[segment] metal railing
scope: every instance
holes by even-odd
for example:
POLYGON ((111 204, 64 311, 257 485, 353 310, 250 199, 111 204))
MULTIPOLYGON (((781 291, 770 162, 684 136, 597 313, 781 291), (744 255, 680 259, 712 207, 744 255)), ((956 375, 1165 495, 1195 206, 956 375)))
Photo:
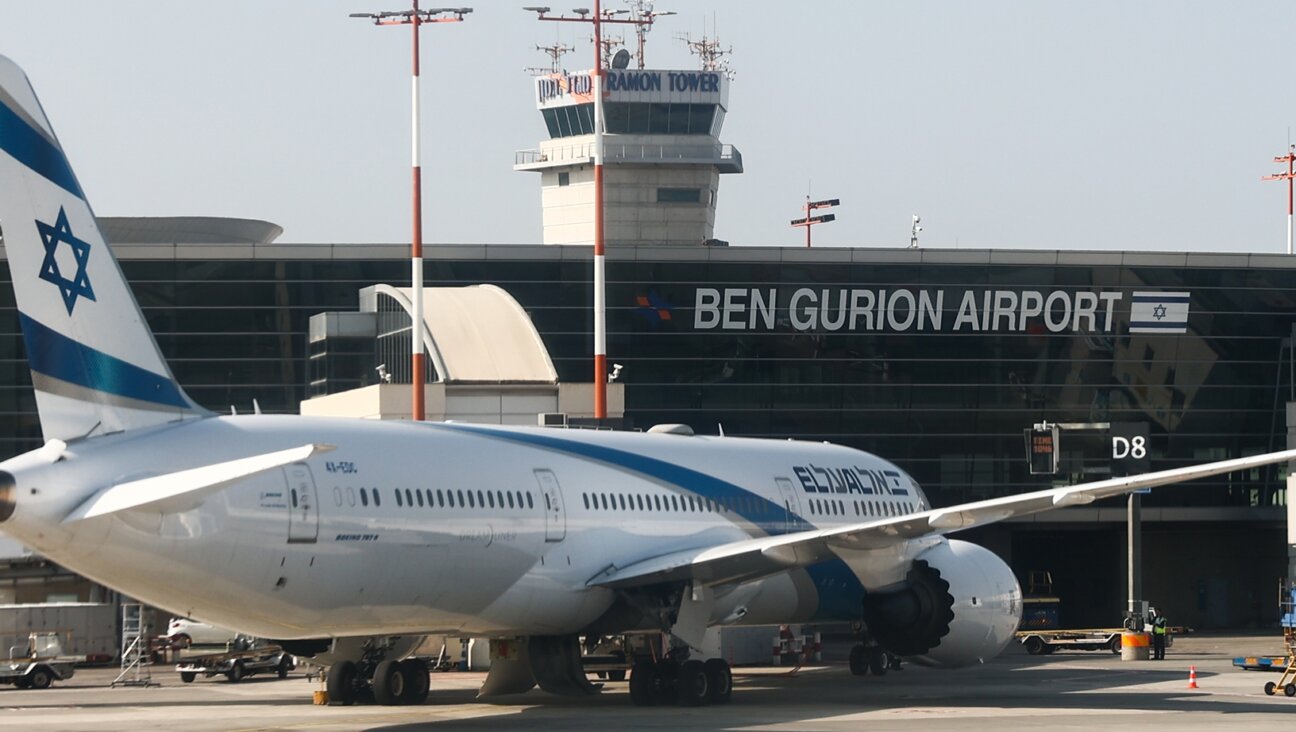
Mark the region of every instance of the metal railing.
MULTIPOLYGON (((741 153, 731 144, 655 144, 605 143, 604 154, 605 160, 611 162, 713 162, 719 164, 729 164, 742 167, 741 153)), ((521 150, 515 153, 515 166, 524 166, 568 163, 578 161, 592 161, 594 153, 593 142, 582 143, 538 149, 521 150)))

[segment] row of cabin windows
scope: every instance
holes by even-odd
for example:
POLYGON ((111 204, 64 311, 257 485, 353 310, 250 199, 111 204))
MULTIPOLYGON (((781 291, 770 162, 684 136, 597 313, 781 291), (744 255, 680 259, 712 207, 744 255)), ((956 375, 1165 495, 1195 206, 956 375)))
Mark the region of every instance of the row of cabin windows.
MULTIPOLYGON (((485 490, 401 489, 393 489, 397 507, 458 508, 534 509, 534 500, 530 492, 517 491, 485 490)), ((344 498, 348 506, 355 506, 357 493, 361 506, 381 506, 381 497, 378 488, 348 488, 334 487, 335 504, 342 507, 344 498)))
POLYGON ((843 516, 849 515, 848 506, 853 506, 855 517, 889 517, 901 515, 916 510, 917 506, 911 503, 898 504, 889 502, 860 500, 849 501, 814 499, 809 499, 809 505, 810 513, 816 515, 843 516))
POLYGON ((597 493, 582 493, 583 506, 588 510, 620 510, 729 513, 737 511, 747 516, 769 513, 772 504, 751 496, 727 496, 716 500, 688 495, 652 495, 597 493))
MULTIPOLYGON (((361 505, 367 507, 372 500, 373 506, 381 506, 381 497, 377 488, 368 488, 362 487, 358 489, 349 486, 345 488, 335 486, 333 492, 336 506, 340 507, 344 505, 351 507, 357 506, 357 494, 361 505)), ((293 491, 294 509, 296 506, 296 492, 293 491)))

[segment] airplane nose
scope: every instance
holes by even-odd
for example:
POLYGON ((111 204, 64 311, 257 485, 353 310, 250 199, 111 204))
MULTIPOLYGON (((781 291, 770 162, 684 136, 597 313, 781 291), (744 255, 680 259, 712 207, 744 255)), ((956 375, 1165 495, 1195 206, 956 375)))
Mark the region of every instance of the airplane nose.
POLYGON ((10 518, 14 513, 17 494, 16 480, 12 474, 4 471, 0 471, 0 523, 2 523, 10 518))

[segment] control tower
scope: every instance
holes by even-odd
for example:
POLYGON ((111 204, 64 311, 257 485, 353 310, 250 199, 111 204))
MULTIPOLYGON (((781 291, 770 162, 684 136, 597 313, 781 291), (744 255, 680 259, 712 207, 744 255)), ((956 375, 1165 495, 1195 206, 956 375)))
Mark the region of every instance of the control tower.
MULTIPOLYGON (((720 143, 719 136, 727 110, 729 79, 722 70, 665 70, 612 68, 606 71, 604 162, 605 243, 610 247, 629 245, 675 245, 696 246, 713 239, 716 204, 720 174, 743 172, 742 159, 736 147, 720 143)), ((535 98, 550 137, 537 148, 516 153, 514 170, 540 172, 542 192, 543 243, 559 245, 592 245, 594 237, 594 168, 593 103, 591 72, 551 73, 535 78, 535 98)))

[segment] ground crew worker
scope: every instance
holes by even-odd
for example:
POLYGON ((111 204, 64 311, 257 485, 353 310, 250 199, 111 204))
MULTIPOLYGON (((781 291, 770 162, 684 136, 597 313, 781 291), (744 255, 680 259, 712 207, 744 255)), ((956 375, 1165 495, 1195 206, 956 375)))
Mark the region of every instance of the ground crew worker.
POLYGON ((1167 620, 1165 616, 1158 612, 1155 616, 1152 629, 1153 637, 1153 660, 1164 660, 1167 635, 1167 620))

